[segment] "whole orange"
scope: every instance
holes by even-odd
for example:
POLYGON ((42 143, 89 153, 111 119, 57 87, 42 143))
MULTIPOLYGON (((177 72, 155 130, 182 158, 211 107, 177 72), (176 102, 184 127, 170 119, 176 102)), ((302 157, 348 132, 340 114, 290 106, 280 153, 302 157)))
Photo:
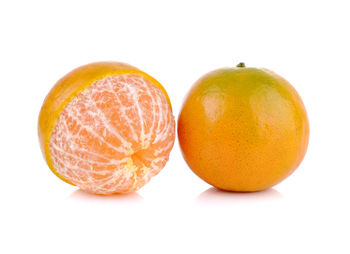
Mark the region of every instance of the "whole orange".
POLYGON ((300 97, 290 83, 270 70, 262 68, 246 68, 243 63, 234 68, 222 68, 208 73, 199 79, 191 89, 185 100, 178 119, 178 138, 183 155, 187 163, 194 173, 211 185, 223 190, 249 192, 262 190, 277 184, 291 174, 301 162, 307 150, 309 135, 309 125, 306 110, 300 97))

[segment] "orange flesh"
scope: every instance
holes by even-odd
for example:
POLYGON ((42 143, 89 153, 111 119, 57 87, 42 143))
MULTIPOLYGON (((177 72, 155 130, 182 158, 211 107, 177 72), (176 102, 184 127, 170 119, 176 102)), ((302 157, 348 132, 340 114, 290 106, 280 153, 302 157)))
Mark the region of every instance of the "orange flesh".
POLYGON ((140 188, 162 169, 167 161, 174 142, 174 122, 171 111, 165 97, 162 92, 147 80, 135 74, 125 74, 112 76, 96 82, 78 95, 65 107, 57 121, 51 136, 50 148, 53 164, 58 173, 66 179, 83 189, 90 192, 102 194, 120 193, 134 191, 140 188))
POLYGON ((50 146, 51 157, 55 168, 61 176, 83 189, 90 192, 101 194, 106 194, 128 192, 138 190, 163 168, 167 161, 174 142, 174 122, 172 114, 165 97, 162 92, 147 80, 135 74, 125 74, 112 76, 96 82, 78 95, 65 107, 57 121, 51 135, 50 146))

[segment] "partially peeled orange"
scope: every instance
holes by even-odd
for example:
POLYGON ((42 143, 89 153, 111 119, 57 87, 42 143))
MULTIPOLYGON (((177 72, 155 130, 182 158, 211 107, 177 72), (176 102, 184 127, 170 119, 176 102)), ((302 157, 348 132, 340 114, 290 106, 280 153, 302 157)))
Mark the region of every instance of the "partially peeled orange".
POLYGON ((137 190, 143 186, 165 166, 174 143, 175 131, 175 123, 169 98, 165 90, 160 83, 147 74, 130 65, 116 62, 97 62, 77 68, 59 80, 46 97, 40 113, 38 127, 39 139, 43 154, 50 169, 62 180, 77 186, 86 191, 97 194, 125 193, 137 190))

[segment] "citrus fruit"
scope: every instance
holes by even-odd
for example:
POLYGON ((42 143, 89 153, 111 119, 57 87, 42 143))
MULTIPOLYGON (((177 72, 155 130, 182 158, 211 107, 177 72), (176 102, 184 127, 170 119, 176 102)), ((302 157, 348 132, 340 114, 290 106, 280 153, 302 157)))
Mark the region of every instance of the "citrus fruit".
POLYGON ((300 97, 294 88, 283 78, 271 71, 263 68, 246 68, 243 63, 234 68, 222 68, 208 73, 199 79, 190 90, 185 100, 178 119, 178 138, 183 155, 187 163, 194 173, 211 185, 223 190, 247 192, 263 190, 272 186, 283 180, 295 170, 301 162, 307 150, 309 134, 309 126, 306 110, 300 97))
POLYGON ((113 62, 98 62, 79 67, 69 73, 57 82, 45 99, 39 117, 38 131, 41 148, 47 163, 51 170, 61 179, 91 193, 100 194, 126 193, 137 190, 144 185, 165 166, 174 143, 175 131, 175 123, 168 95, 160 83, 150 76, 134 67, 123 63, 113 62))

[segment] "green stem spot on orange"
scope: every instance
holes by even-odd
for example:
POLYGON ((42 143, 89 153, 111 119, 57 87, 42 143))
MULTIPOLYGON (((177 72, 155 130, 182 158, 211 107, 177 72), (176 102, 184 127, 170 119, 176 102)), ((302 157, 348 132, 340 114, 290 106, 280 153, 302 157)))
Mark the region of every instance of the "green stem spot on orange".
POLYGON ((242 68, 246 67, 244 62, 240 62, 237 66, 236 64, 236 67, 241 68, 242 68))

